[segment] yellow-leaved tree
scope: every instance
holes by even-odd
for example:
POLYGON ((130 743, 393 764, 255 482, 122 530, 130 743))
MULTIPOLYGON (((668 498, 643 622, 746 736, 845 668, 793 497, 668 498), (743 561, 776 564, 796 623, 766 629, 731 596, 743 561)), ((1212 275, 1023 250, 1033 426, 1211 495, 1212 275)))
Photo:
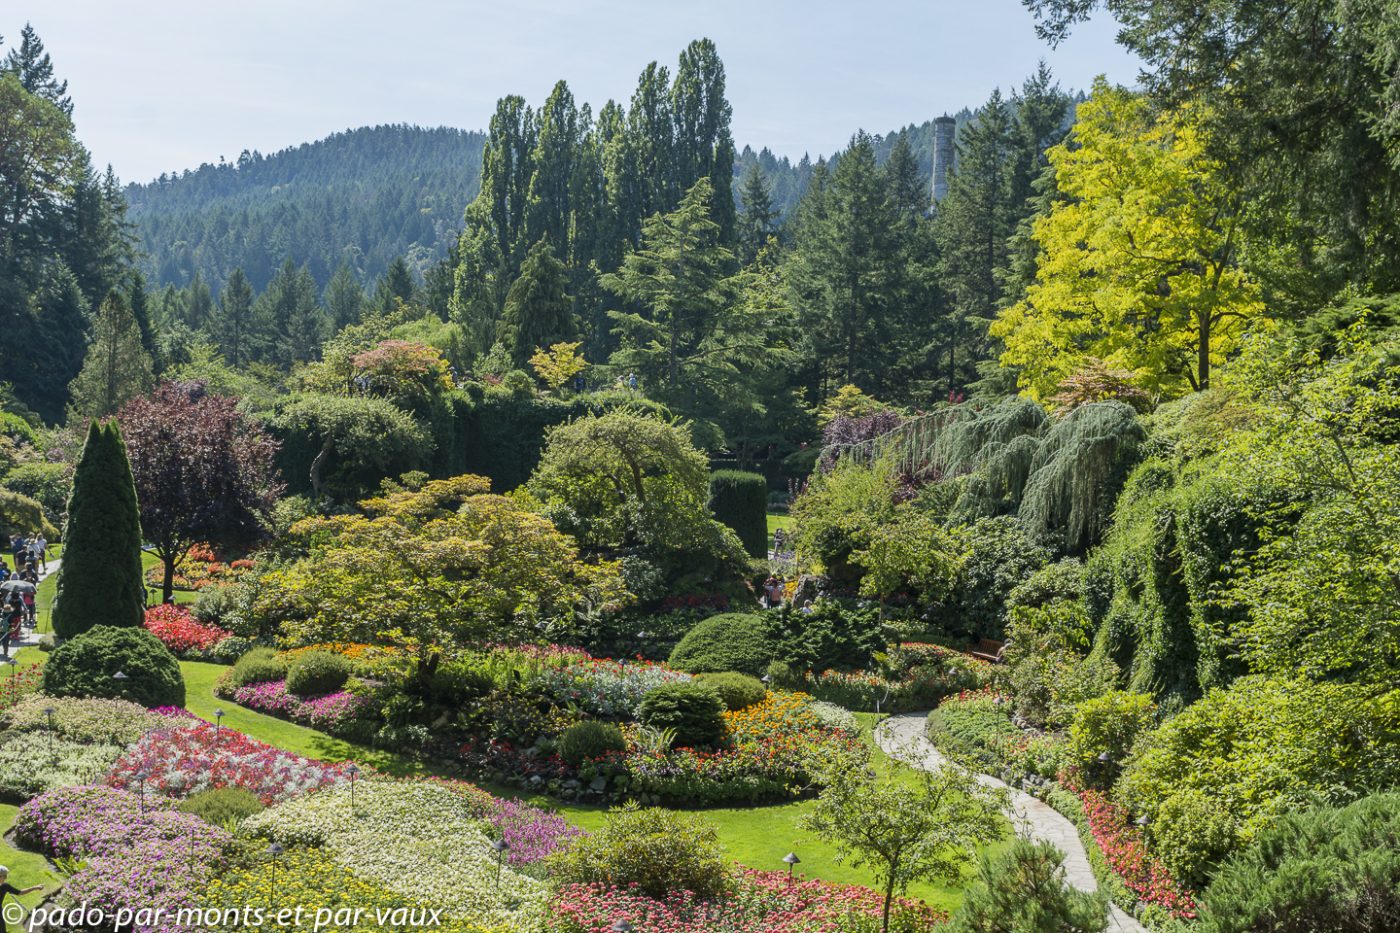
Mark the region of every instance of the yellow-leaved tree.
POLYGON ((1236 349, 1249 323, 1262 318, 1263 306, 1257 286, 1239 266, 1238 197, 1228 188, 1197 127, 1181 113, 1157 113, 1149 99, 1098 79, 1091 98, 1081 105, 1071 137, 1048 152, 1061 199, 1034 223, 1033 236, 1040 249, 1035 280, 1023 300, 999 312, 990 333, 1004 342, 1003 364, 1018 368, 1021 388, 1030 397, 1043 401, 1090 361, 1130 371, 1138 385, 1153 395, 1169 396, 1209 387, 1211 370, 1236 349))

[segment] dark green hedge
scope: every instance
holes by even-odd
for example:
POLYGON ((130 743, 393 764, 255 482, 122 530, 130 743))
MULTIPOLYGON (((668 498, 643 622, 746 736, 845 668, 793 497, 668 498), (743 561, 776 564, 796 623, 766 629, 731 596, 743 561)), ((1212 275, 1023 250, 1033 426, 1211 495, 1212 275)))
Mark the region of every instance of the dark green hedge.
POLYGON ((42 688, 44 693, 58 697, 90 697, 127 699, 147 707, 184 706, 185 687, 178 660, 154 635, 142 628, 97 626, 59 645, 53 652, 44 667, 42 688), (113 678, 119 672, 125 675, 123 679, 113 678))
POLYGON ((690 673, 718 673, 731 671, 757 676, 762 675, 770 662, 776 659, 776 646, 769 636, 766 618, 758 613, 727 613, 711 617, 699 623, 684 636, 671 654, 670 665, 690 673))
POLYGON ((735 531, 751 557, 763 558, 767 553, 767 482, 761 474, 734 470, 722 470, 711 473, 709 507, 715 518, 735 531))

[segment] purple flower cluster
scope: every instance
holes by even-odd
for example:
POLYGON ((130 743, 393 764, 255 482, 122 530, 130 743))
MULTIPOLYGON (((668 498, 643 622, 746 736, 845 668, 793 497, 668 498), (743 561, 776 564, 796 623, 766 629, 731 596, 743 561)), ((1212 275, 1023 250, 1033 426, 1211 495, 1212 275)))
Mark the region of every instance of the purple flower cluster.
MULTIPOLYGON (((198 817, 175 810, 173 803, 148 793, 143 809, 139 795, 102 785, 61 788, 32 799, 19 810, 14 823, 16 842, 52 857, 71 857, 86 860, 86 867, 70 876, 64 888, 76 901, 111 912, 121 909, 166 908, 172 917, 177 909, 196 905, 198 895, 221 868, 231 835, 198 817)), ((143 933, 163 933, 173 925, 136 928, 143 933)))
POLYGON ((288 692, 284 681, 269 681, 247 684, 237 688, 233 694, 234 701, 243 706, 264 712, 279 714, 294 721, 322 731, 334 732, 363 711, 366 705, 366 699, 342 690, 316 698, 302 699, 288 692))
POLYGON ((496 799, 493 807, 486 815, 486 820, 500 832, 502 840, 508 844, 505 856, 506 863, 517 866, 535 863, 563 848, 574 838, 582 834, 581 830, 557 814, 509 799, 496 799))

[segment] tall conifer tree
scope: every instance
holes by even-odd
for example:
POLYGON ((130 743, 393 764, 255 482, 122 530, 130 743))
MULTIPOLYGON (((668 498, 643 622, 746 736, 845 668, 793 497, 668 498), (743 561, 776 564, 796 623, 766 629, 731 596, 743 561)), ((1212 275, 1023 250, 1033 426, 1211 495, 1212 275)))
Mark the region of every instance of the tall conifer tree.
POLYGON ((70 638, 98 625, 137 627, 143 625, 145 596, 141 564, 141 536, 138 505, 131 471, 120 430, 115 420, 91 423, 84 448, 75 469, 64 537, 63 558, 57 581, 57 594, 52 614, 54 630, 59 637, 70 638))

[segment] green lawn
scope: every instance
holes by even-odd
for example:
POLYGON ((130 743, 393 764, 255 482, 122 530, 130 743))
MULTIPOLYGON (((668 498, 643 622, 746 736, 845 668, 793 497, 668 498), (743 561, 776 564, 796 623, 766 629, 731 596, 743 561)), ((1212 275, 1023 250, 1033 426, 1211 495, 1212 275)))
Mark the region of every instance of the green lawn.
MULTIPOLYGON (((812 807, 811 800, 778 805, 699 811, 702 818, 712 823, 732 860, 756 869, 783 870, 782 857, 791 850, 802 858, 801 872, 812 878, 873 886, 876 879, 869 871, 836 864, 834 849, 798 829, 799 818, 812 807)), ((432 773, 436 770, 410 758, 331 738, 317 731, 239 707, 213 696, 214 684, 227 668, 216 664, 181 661, 186 683, 186 709, 211 722, 215 708, 224 710, 223 724, 260 740, 299 754, 328 761, 352 759, 395 775, 432 773)), ((604 808, 568 804, 523 794, 515 789, 486 785, 486 789, 500 796, 518 797, 557 811, 584 829, 598 828, 605 816, 604 808)), ((955 909, 962 897, 955 888, 920 884, 912 887, 910 893, 939 908, 955 909)), ((875 768, 895 780, 914 781, 914 772, 873 749, 875 768)), ((880 718, 873 714, 857 714, 868 738, 880 718)))
MULTIPOLYGON (((49 867, 46 858, 36 853, 16 849, 0 838, 0 864, 10 868, 9 882, 20 889, 36 884, 43 884, 45 889, 19 898, 21 904, 29 908, 34 907, 57 887, 61 880, 49 867)), ((0 803, 0 824, 7 834, 18 811, 18 806, 0 803)))
POLYGON ((790 515, 769 512, 767 515, 767 533, 770 543, 772 539, 774 531, 781 528, 786 532, 793 525, 793 520, 790 515))

